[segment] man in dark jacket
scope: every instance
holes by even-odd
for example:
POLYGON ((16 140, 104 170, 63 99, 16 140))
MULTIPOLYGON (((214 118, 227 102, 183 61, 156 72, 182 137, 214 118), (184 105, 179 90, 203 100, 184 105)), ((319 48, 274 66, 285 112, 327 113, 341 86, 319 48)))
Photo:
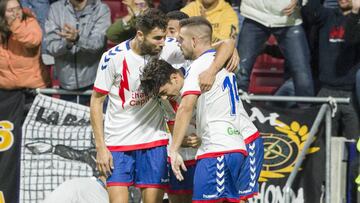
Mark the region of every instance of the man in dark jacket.
POLYGON ((319 78, 321 85, 321 89, 317 96, 325 97, 329 96, 336 97, 350 97, 352 102, 348 105, 338 105, 338 109, 335 117, 333 120, 333 133, 336 135, 340 134, 349 139, 358 139, 360 132, 359 111, 354 101, 355 97, 355 75, 360 66, 360 43, 356 43, 345 39, 346 33, 344 28, 346 20, 351 17, 352 7, 351 0, 338 0, 339 8, 333 9, 325 8, 320 4, 320 0, 311 0, 304 8, 304 13, 309 22, 319 25, 319 78), (342 132, 338 131, 342 128, 342 132))

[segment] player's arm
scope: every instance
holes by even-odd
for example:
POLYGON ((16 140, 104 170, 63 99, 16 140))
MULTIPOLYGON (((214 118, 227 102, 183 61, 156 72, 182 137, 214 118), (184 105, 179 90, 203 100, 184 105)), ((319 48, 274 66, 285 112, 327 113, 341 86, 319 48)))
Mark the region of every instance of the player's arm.
MULTIPOLYGON (((174 100, 170 99, 166 101, 169 103, 165 103, 165 101, 161 99, 161 103, 164 108, 165 113, 168 121, 167 124, 170 132, 172 136, 174 131, 174 126, 176 113, 178 106, 177 102, 174 100)), ((201 139, 195 134, 193 133, 189 134, 188 131, 187 132, 182 142, 181 147, 186 148, 190 147, 194 148, 198 148, 199 147, 201 143, 201 139)))
POLYGON ((202 91, 206 91, 210 90, 215 80, 216 74, 221 70, 225 63, 229 60, 227 67, 226 65, 227 70, 232 71, 236 69, 239 62, 239 57, 237 52, 235 48, 235 41, 232 39, 227 39, 213 44, 213 46, 217 51, 215 58, 213 62, 208 69, 203 72, 199 75, 199 84, 202 91))
POLYGON ((170 156, 172 169, 174 173, 178 180, 182 180, 184 179, 182 175, 180 169, 180 165, 182 169, 186 171, 186 168, 182 159, 182 158, 178 152, 186 133, 192 117, 192 113, 196 103, 199 95, 195 95, 191 94, 183 97, 179 107, 176 114, 175 123, 174 127, 173 140, 170 147, 170 156))
POLYGON ((95 142, 97 154, 96 160, 98 169, 99 170, 101 174, 107 175, 111 174, 111 170, 113 166, 112 156, 110 152, 107 148, 105 144, 104 137, 103 114, 103 106, 106 95, 95 91, 94 90, 91 97, 90 108, 90 119, 94 135, 95 142))

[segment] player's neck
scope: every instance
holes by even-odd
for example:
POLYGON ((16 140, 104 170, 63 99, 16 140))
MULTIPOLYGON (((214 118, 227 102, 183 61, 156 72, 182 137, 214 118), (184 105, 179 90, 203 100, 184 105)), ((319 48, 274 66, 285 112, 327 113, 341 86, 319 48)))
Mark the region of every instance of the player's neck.
POLYGON ((211 45, 202 45, 204 46, 197 47, 194 51, 194 58, 192 59, 196 59, 199 58, 202 54, 211 49, 212 49, 211 45))
POLYGON ((140 44, 136 37, 134 39, 130 41, 130 47, 133 51, 134 52, 139 55, 143 55, 142 54, 140 47, 140 44))

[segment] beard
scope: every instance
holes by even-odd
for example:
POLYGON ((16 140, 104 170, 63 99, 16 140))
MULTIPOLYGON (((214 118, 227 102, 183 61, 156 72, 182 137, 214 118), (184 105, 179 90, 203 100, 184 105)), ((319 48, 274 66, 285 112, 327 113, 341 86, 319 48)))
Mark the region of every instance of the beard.
POLYGON ((182 53, 184 57, 184 59, 189 60, 193 60, 192 55, 193 54, 188 51, 185 51, 184 49, 180 47, 182 53))
POLYGON ((162 47, 158 49, 157 50, 156 46, 150 43, 146 40, 144 40, 144 41, 140 43, 140 48, 142 56, 143 55, 149 55, 153 56, 157 55, 161 52, 162 48, 162 47))

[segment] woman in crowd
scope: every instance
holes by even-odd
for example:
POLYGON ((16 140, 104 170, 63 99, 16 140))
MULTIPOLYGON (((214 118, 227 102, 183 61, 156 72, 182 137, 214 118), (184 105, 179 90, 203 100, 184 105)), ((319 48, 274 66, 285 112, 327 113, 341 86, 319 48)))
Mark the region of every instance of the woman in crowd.
POLYGON ((20 4, 19 0, 1 0, 0 3, 0 90, 16 90, 26 88, 41 88, 46 87, 49 80, 48 74, 45 70, 40 58, 40 52, 42 33, 40 26, 35 18, 29 10, 23 10, 20 4))

